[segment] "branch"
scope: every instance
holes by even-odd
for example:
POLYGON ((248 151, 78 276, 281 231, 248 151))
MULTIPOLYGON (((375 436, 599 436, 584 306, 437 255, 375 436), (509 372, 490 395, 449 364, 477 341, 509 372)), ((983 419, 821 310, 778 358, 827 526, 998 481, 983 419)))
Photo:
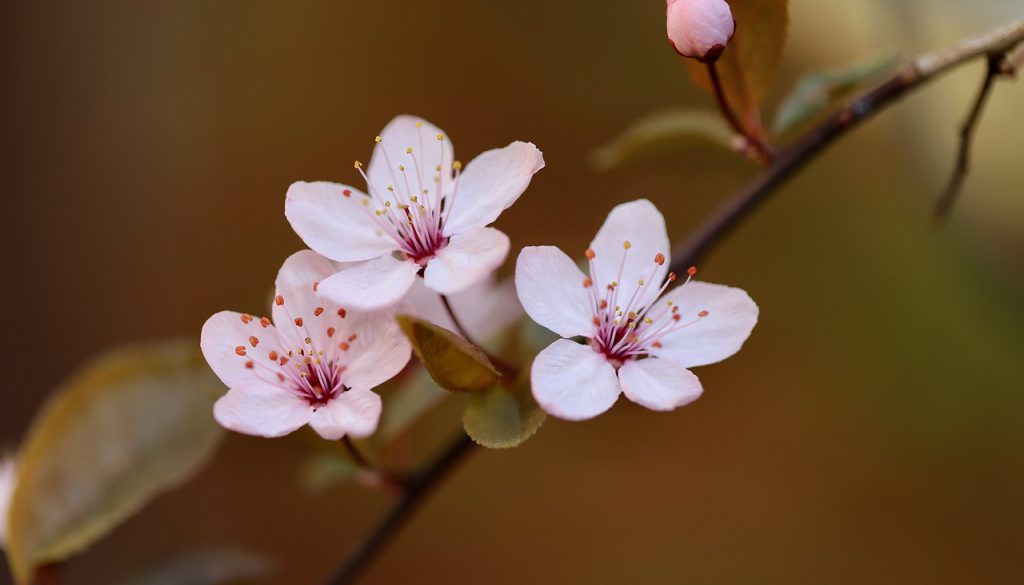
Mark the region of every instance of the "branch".
POLYGON ((398 503, 382 520, 373 531, 348 557, 334 575, 327 581, 327 585, 345 585, 355 582, 409 520, 423 502, 439 485, 451 470, 471 452, 476 445, 466 434, 460 432, 458 437, 420 474, 412 478, 398 503))
MULTIPOLYGON (((1024 40, 1024 21, 1016 21, 983 35, 963 42, 951 48, 924 55, 906 65, 888 79, 828 118, 796 142, 779 153, 772 164, 750 184, 725 203, 686 240, 674 250, 671 271, 682 272, 701 258, 778 187, 809 163, 837 138, 896 101, 902 96, 955 67, 981 57, 994 54, 1005 55, 1024 40)), ((422 503, 456 465, 472 452, 475 445, 469 437, 462 433, 420 474, 413 477, 398 503, 342 565, 326 585, 346 585, 355 581, 396 535, 422 503)))
POLYGON ((735 227, 784 183, 818 156, 833 142, 861 123, 893 104, 908 93, 962 64, 991 55, 1005 55, 1024 41, 1024 20, 1018 20, 994 29, 987 33, 961 42, 954 46, 920 56, 901 68, 884 81, 827 118, 791 145, 780 151, 772 164, 744 188, 724 203, 693 231, 687 239, 673 250, 672 272, 681 272, 699 261, 735 227))
POLYGON ((952 176, 945 190, 937 202, 933 214, 933 219, 937 222, 944 222, 948 217, 954 203, 961 192, 970 166, 970 154, 976 129, 989 97, 996 78, 1002 74, 1003 54, 991 54, 988 59, 987 69, 982 84, 968 116, 960 130, 958 153, 952 176))

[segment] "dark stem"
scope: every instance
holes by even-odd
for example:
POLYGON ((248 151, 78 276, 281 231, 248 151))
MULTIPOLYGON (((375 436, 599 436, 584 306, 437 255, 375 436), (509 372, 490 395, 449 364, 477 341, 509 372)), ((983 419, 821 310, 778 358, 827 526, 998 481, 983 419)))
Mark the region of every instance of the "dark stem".
POLYGON ((447 296, 442 294, 443 295, 439 295, 444 307, 452 321, 456 329, 456 332, 466 340, 479 347, 480 346, 468 333, 455 313, 447 296))
POLYGON ((755 158, 759 161, 770 161, 773 155, 770 148, 754 135, 741 121, 729 103, 722 84, 715 60, 706 63, 715 98, 721 112, 735 132, 743 137, 750 148, 754 149, 757 155, 755 158))
POLYGON ((348 435, 342 437, 341 441, 349 453, 355 463, 361 468, 365 470, 374 470, 374 467, 357 447, 348 435))
POLYGON ((467 435, 460 433, 439 456, 428 465, 423 472, 411 478, 404 493, 399 501, 366 539, 351 553, 337 572, 327 581, 327 585, 346 585, 356 581, 410 519, 424 501, 443 480, 469 453, 473 452, 475 444, 467 435))
POLYGON ((37 568, 35 581, 36 585, 59 585, 60 581, 59 576, 59 566, 55 563, 50 563, 37 568))
POLYGON ((484 353, 494 366, 501 372, 503 376, 515 380, 518 375, 518 369, 484 349, 483 346, 471 337, 456 315, 447 296, 442 294, 440 297, 444 307, 454 324, 457 333, 470 343, 476 346, 480 351, 484 353))
POLYGON ((951 210, 961 192, 970 167, 970 154, 976 129, 989 97, 996 78, 1002 74, 1003 60, 1003 54, 989 56, 986 72, 983 81, 966 120, 960 129, 958 153, 952 175, 944 191, 938 200, 933 212, 933 219, 937 222, 943 222, 947 220, 951 210))

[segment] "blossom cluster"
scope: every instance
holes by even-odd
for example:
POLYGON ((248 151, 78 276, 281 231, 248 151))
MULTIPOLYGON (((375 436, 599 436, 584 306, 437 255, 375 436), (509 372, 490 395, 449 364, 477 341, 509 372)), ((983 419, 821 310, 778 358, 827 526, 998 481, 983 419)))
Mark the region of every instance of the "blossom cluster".
MULTIPOLYGON (((354 163, 367 188, 327 182, 295 182, 287 191, 284 216, 310 249, 293 253, 279 270, 269 317, 225 310, 212 316, 203 327, 200 347, 213 370, 230 389, 213 408, 217 421, 226 428, 253 436, 278 437, 308 425, 325 439, 364 438, 376 432, 383 404, 376 388, 402 371, 411 358, 411 347, 394 318, 399 313, 415 313, 446 328, 454 325, 441 308, 462 300, 475 304, 466 310, 478 316, 468 333, 491 330, 517 316, 501 315, 494 307, 516 305, 510 287, 493 286, 494 273, 510 255, 510 239, 491 224, 527 190, 533 177, 545 164, 541 151, 531 143, 517 142, 481 154, 464 166, 455 158, 451 141, 441 129, 420 118, 399 115, 377 136, 369 164, 354 163)), ((692 280, 695 270, 681 276, 668 272, 670 249, 664 218, 652 203, 641 199, 614 208, 586 251, 583 270, 561 250, 548 246, 524 248, 516 260, 515 294, 532 320, 562 337, 535 356, 530 372, 533 397, 547 413, 570 421, 591 418, 610 408, 620 394, 649 409, 665 411, 690 403, 702 393, 701 384, 689 368, 719 361, 738 351, 757 321, 757 307, 743 290, 692 280)))

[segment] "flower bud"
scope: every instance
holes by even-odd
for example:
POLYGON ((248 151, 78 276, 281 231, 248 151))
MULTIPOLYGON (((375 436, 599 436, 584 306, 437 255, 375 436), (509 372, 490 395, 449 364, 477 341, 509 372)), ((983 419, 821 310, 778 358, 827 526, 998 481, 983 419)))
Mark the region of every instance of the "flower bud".
POLYGON ((667 0, 667 31, 669 40, 675 50, 684 57, 695 58, 703 62, 713 62, 719 57, 735 31, 735 22, 730 8, 726 0, 667 0))

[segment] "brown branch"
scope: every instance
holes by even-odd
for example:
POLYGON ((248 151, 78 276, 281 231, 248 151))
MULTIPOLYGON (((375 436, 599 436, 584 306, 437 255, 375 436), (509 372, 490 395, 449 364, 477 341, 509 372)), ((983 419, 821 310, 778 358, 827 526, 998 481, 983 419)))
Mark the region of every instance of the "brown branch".
POLYGON ((993 54, 1006 54, 1024 41, 1024 20, 1018 20, 999 27, 983 35, 963 41, 952 47, 923 55, 905 65, 885 80, 827 118, 789 146, 780 151, 772 164, 749 184, 725 202, 694 230, 686 240, 674 249, 671 270, 680 272, 697 263, 736 226, 791 177, 822 153, 830 144, 850 130, 894 103, 908 93, 962 64, 993 54))
POLYGON ((411 518, 425 500, 440 484, 443 480, 477 445, 464 433, 460 433, 423 472, 410 480, 400 500, 381 521, 367 538, 351 553, 333 576, 327 581, 327 585, 345 585, 355 582, 411 518))
MULTIPOLYGON (((976 38, 965 41, 951 48, 927 54, 913 61, 879 85, 831 116, 783 151, 766 170, 749 185, 724 204, 674 251, 673 271, 680 272, 694 264, 776 189, 811 161, 835 140, 857 125, 893 103, 899 98, 952 68, 986 55, 1007 53, 1024 40, 1024 21, 1016 21, 976 38)), ((355 581, 408 521, 422 503, 456 465, 472 452, 475 445, 469 437, 461 433, 421 474, 413 477, 399 502, 382 520, 374 530, 346 560, 327 584, 332 585, 346 585, 355 581)))
POLYGON ((989 97, 996 78, 1001 75, 1004 55, 1000 53, 989 55, 985 76, 966 120, 959 131, 959 143, 956 161, 952 174, 946 188, 938 200, 933 212, 933 220, 939 223, 946 221, 955 202, 963 189, 964 183, 970 168, 970 155, 977 126, 989 97))

